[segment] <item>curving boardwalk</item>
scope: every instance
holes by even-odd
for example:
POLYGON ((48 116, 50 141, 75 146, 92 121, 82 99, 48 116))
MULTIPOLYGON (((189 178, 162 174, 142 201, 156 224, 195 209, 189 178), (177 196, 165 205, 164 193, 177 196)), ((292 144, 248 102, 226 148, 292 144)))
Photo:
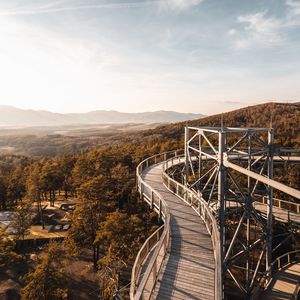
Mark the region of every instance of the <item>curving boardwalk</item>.
MULTIPOLYGON (((283 222, 285 223, 290 221, 296 223, 300 224, 300 214, 298 213, 288 211, 290 210, 279 208, 273 205, 273 218, 281 222, 283 222)), ((258 210, 265 216, 267 215, 267 205, 259 202, 255 202, 254 204, 254 208, 258 210)))
POLYGON ((159 192, 167 203, 170 211, 170 220, 171 232, 170 251, 167 255, 151 298, 154 299, 200 299, 209 300, 214 299, 215 288, 214 284, 215 272, 215 265, 213 248, 210 235, 207 231, 205 224, 192 208, 187 205, 180 199, 169 191, 162 183, 162 162, 145 170, 142 174, 142 179, 154 189, 159 192))
POLYGON ((261 299, 270 300, 280 300, 297 299, 296 295, 298 291, 297 290, 300 284, 300 264, 293 264, 283 269, 275 275, 271 284, 267 290, 263 293, 261 299))

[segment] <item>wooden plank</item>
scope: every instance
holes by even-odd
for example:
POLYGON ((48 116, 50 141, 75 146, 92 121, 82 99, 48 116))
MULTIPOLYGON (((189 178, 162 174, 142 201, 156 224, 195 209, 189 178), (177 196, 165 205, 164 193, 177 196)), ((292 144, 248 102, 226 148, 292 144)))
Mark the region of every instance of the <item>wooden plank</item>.
POLYGON ((162 173, 162 165, 158 164, 146 170, 142 175, 144 181, 160 193, 169 206, 171 216, 170 220, 171 230, 170 252, 164 262, 159 278, 152 295, 151 299, 201 299, 210 300, 214 299, 214 294, 215 288, 214 284, 215 272, 215 262, 211 238, 204 223, 194 210, 173 194, 166 189, 162 183, 161 177, 162 173))
POLYGON ((276 273, 274 278, 268 289, 262 294, 262 299, 271 300, 278 300, 291 299, 295 292, 300 281, 300 263, 296 264, 292 264, 287 267, 276 273))

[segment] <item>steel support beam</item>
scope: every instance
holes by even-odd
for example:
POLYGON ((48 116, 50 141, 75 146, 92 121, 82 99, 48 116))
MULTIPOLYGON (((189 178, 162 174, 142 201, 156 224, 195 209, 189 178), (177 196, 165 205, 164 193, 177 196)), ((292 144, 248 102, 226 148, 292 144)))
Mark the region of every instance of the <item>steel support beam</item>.
MULTIPOLYGON (((225 202, 225 178, 226 174, 225 173, 226 171, 223 162, 224 155, 225 149, 225 134, 222 130, 219 134, 219 138, 218 161, 219 166, 218 181, 218 202, 220 207, 219 211, 219 215, 220 237, 220 248, 221 262, 222 262, 224 261, 226 249, 225 248, 225 211, 226 207, 225 202)), ((224 282, 223 284, 224 276, 224 264, 222 263, 221 269, 222 275, 222 285, 223 289, 222 289, 224 292, 224 282)))
MULTIPOLYGON (((272 259, 272 223, 273 211, 272 213, 273 207, 272 209, 273 203, 273 187, 270 185, 268 185, 268 192, 267 213, 267 234, 266 255, 266 271, 268 270, 271 265, 272 259)), ((268 175, 269 179, 273 179, 273 152, 272 148, 274 136, 273 130, 271 128, 268 132, 268 144, 269 148, 268 161, 268 175)))
POLYGON ((237 171, 247 176, 249 176, 271 187, 281 191, 298 199, 300 199, 300 191, 273 180, 266 177, 258 174, 252 171, 250 171, 231 162, 226 159, 224 161, 224 165, 227 167, 237 171))
MULTIPOLYGON (((277 148, 273 145, 274 135, 273 129, 267 128, 226 128, 222 126, 220 128, 206 127, 189 127, 185 129, 185 183, 205 200, 215 215, 219 226, 220 243, 218 250, 221 260, 220 274, 217 285, 222 287, 218 299, 224 298, 225 280, 230 279, 230 284, 236 284, 244 294, 244 299, 249 299, 253 289, 257 284, 257 277, 268 269, 272 260, 272 221, 273 189, 277 189, 300 200, 300 191, 273 180, 273 163, 286 161, 291 158, 281 158, 277 148), (262 197, 267 195, 267 222, 264 222, 254 208, 253 204, 258 194, 262 197), (243 276, 233 274, 233 267, 242 272, 243 276), (231 205, 233 201, 237 203, 236 207, 231 205)), ((290 160, 294 162, 300 162, 300 156, 293 155, 290 160)))

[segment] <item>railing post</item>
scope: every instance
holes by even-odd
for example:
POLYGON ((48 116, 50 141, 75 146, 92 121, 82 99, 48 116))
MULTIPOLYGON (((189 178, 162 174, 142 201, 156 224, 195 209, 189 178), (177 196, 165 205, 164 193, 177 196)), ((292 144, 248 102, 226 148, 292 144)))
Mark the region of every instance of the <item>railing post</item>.
POLYGON ((153 282, 156 282, 157 270, 157 262, 156 260, 153 266, 153 269, 152 274, 153 282))
POLYGON ((187 127, 185 127, 185 185, 186 187, 188 183, 189 171, 189 159, 188 161, 189 153, 189 143, 188 145, 189 137, 189 128, 187 127))
POLYGON ((159 219, 161 222, 162 212, 162 201, 163 200, 159 199, 159 219))
POLYGON ((140 189, 140 199, 143 200, 144 187, 143 182, 139 183, 141 184, 140 189))
POLYGON ((151 191, 151 209, 153 209, 154 205, 154 193, 152 189, 151 191))

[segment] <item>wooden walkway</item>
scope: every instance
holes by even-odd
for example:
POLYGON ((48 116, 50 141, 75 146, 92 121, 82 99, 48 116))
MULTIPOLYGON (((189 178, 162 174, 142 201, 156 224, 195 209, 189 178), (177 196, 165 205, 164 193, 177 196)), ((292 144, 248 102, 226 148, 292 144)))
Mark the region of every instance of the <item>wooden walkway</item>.
POLYGON ((159 192, 167 203, 170 211, 171 241, 170 251, 165 260, 151 299, 198 299, 209 300, 214 299, 215 285, 214 287, 215 267, 214 254, 210 235, 207 231, 204 223, 191 207, 187 205, 180 199, 165 188, 162 182, 162 164, 157 164, 144 171, 142 177, 146 183, 159 192))
MULTIPOLYGON (((289 211, 285 209, 279 208, 273 205, 273 217, 277 220, 285 223, 290 221, 295 223, 299 223, 300 225, 300 214, 292 212, 289 212, 289 211)), ((264 215, 266 216, 267 214, 267 205, 262 203, 256 202, 254 202, 254 208, 258 210, 264 215)))
POLYGON ((297 297, 293 298, 297 292, 300 282, 300 264, 292 264, 278 272, 275 276, 271 284, 267 290, 263 293, 261 299, 270 300, 280 300, 297 299, 297 297))

